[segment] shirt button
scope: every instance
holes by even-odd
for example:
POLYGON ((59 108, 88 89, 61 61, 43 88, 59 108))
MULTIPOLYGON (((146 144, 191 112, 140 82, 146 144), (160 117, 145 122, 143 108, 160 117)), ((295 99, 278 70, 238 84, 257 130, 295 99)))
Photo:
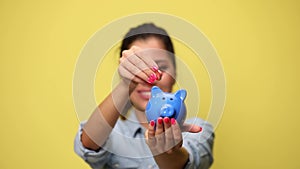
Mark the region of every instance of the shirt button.
POLYGON ((119 168, 120 165, 117 163, 116 163, 112 166, 115 168, 119 168))

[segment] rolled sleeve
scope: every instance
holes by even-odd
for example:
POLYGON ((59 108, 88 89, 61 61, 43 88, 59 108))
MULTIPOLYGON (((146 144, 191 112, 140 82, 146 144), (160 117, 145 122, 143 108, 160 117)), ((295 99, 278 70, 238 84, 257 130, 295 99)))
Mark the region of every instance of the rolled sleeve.
POLYGON ((189 159, 185 167, 185 169, 206 169, 210 167, 213 162, 213 157, 212 152, 214 137, 213 128, 208 122, 204 121, 201 119, 194 119, 187 122, 201 126, 203 128, 202 132, 198 133, 185 133, 183 137, 183 146, 189 153, 189 159))
POLYGON ((91 166, 91 167, 95 169, 102 168, 106 163, 110 155, 111 154, 107 151, 103 149, 101 149, 98 151, 91 150, 84 147, 81 141, 81 136, 84 123, 81 123, 78 131, 75 138, 74 143, 74 150, 76 153, 78 155, 91 166))

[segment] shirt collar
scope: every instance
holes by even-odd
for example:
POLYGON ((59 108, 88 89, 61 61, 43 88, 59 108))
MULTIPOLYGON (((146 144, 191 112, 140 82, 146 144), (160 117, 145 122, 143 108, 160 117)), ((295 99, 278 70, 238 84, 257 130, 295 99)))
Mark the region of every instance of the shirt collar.
POLYGON ((126 118, 126 124, 128 125, 129 133, 131 136, 135 138, 139 134, 141 134, 145 132, 145 131, 144 127, 140 124, 133 109, 132 108, 129 112, 127 117, 126 118))

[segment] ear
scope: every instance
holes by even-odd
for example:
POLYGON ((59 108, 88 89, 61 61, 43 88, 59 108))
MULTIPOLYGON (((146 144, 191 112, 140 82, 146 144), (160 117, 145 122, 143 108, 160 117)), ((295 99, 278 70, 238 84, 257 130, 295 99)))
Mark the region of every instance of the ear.
POLYGON ((151 97, 153 97, 158 94, 161 93, 162 93, 162 91, 159 87, 155 86, 153 86, 151 90, 151 97))
POLYGON ((183 102, 184 100, 185 99, 187 94, 186 90, 179 90, 175 93, 175 97, 178 98, 180 98, 183 102))

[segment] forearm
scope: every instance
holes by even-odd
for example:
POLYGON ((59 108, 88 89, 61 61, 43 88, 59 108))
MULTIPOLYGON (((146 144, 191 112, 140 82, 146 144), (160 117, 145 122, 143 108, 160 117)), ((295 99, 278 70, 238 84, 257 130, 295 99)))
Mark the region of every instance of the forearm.
POLYGON ((163 153, 154 157, 155 160, 160 169, 168 169, 172 168, 173 169, 183 169, 188 160, 189 156, 189 154, 185 148, 183 147, 181 147, 181 148, 169 154, 167 153, 163 153))
POLYGON ((83 129, 83 132, 81 136, 81 140, 84 147, 94 150, 99 149, 105 142, 118 119, 120 114, 123 110, 128 101, 129 94, 128 87, 124 82, 120 82, 116 88, 110 93, 96 109, 92 114, 89 119, 86 123, 83 129))

